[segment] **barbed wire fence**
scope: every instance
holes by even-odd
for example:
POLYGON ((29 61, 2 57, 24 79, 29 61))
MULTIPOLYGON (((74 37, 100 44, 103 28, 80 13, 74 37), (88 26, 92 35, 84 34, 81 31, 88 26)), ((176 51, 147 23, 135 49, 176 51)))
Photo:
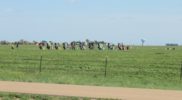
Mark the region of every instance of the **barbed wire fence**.
POLYGON ((66 57, 54 58, 41 56, 32 58, 24 56, 25 57, 21 56, 22 57, 16 57, 5 59, 4 60, 2 56, 0 59, 0 70, 5 70, 20 71, 24 72, 37 73, 50 72, 54 73, 54 71, 66 72, 68 74, 87 74, 105 77, 120 76, 125 75, 129 75, 132 77, 134 77, 142 75, 148 75, 155 76, 164 74, 166 77, 171 76, 177 77, 177 75, 181 81, 182 79, 182 62, 179 63, 181 64, 173 63, 165 63, 167 64, 155 62, 151 63, 147 63, 143 64, 144 63, 134 61, 133 59, 128 59, 131 61, 127 62, 126 63, 123 59, 117 60, 109 59, 109 57, 107 57, 96 59, 71 59, 66 57), (161 68, 166 69, 164 70, 160 70, 161 68))

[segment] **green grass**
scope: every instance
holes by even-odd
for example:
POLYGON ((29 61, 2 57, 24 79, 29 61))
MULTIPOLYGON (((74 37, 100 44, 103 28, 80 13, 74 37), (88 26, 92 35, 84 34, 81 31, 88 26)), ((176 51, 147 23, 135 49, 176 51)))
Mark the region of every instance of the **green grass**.
POLYGON ((176 50, 165 50, 166 47, 159 46, 137 47, 133 47, 128 51, 117 51, 119 50, 111 51, 107 50, 103 51, 95 50, 87 50, 83 51, 79 50, 65 50, 67 51, 59 50, 47 50, 43 51, 39 50, 37 46, 20 46, 20 48, 13 50, 10 49, 10 46, 4 46, 0 45, 0 80, 5 80, 29 82, 42 82, 49 83, 70 84, 87 85, 108 86, 126 87, 143 88, 148 88, 167 89, 182 90, 182 81, 180 81, 180 64, 182 60, 182 47, 176 47, 176 50), (108 57, 107 75, 108 76, 104 77, 105 63, 105 58, 108 57), (40 58, 41 54, 43 58, 42 65, 42 71, 43 72, 39 73, 40 58))
POLYGON ((72 97, 58 96, 54 96, 40 95, 29 94, 25 94, 15 93, 17 94, 13 93, 0 93, 0 100, 115 100, 113 99, 108 99, 94 98, 77 97, 72 97))

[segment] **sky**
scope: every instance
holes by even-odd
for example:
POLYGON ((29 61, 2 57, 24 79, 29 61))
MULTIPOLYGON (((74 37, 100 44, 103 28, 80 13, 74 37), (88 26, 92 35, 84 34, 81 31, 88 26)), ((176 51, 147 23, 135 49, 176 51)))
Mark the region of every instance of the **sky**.
POLYGON ((16 41, 22 39, 32 41, 34 40, 39 41, 44 40, 61 42, 68 41, 79 40, 84 41, 85 39, 94 40, 105 41, 114 43, 118 43, 118 42, 126 44, 137 45, 141 44, 141 39, 144 39, 146 45, 163 45, 167 43, 175 43, 182 44, 182 0, 0 0, 0 40, 16 41))

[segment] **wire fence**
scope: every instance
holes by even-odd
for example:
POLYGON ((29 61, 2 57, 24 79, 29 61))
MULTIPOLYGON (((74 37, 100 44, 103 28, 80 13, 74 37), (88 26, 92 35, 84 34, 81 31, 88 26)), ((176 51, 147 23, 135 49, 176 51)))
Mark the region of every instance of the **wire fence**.
POLYGON ((100 74, 100 75, 102 74, 106 76, 105 74, 106 68, 104 67, 108 66, 105 64, 105 59, 101 60, 94 60, 74 59, 74 60, 66 58, 67 57, 56 58, 52 58, 40 56, 39 58, 35 58, 21 57, 17 57, 6 59, 0 59, 0 70, 6 70, 19 71, 28 72, 32 73, 37 72, 41 73, 42 72, 66 71, 68 74, 69 72, 73 74, 81 73, 85 73, 100 74))
POLYGON ((150 76, 157 75, 164 75, 172 77, 181 77, 178 79, 182 80, 182 62, 180 63, 160 63, 162 62, 142 63, 138 62, 131 59, 131 64, 130 61, 126 62, 121 60, 117 60, 109 59, 108 57, 97 59, 70 59, 66 57, 55 58, 47 57, 42 56, 33 58, 25 57, 21 56, 23 57, 15 57, 6 59, 0 58, 0 70, 6 70, 19 71, 33 73, 50 72, 54 73, 54 71, 67 72, 65 73, 72 74, 88 74, 104 76, 104 77, 111 76, 119 76, 128 74, 131 75, 152 75, 150 76))

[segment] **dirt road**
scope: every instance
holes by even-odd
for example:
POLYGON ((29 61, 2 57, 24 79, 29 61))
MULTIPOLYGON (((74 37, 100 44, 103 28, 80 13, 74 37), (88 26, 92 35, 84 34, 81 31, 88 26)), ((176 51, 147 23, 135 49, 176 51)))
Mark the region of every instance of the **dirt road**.
POLYGON ((83 97, 102 98, 109 98, 127 100, 182 100, 182 91, 173 91, 167 90, 169 91, 162 90, 144 89, 128 88, 110 87, 106 87, 88 86, 70 85, 51 84, 37 83, 32 83, 18 82, 14 82, 0 81, 0 91, 3 92, 11 92, 22 93, 41 94, 51 95, 66 96, 74 96, 83 97))

